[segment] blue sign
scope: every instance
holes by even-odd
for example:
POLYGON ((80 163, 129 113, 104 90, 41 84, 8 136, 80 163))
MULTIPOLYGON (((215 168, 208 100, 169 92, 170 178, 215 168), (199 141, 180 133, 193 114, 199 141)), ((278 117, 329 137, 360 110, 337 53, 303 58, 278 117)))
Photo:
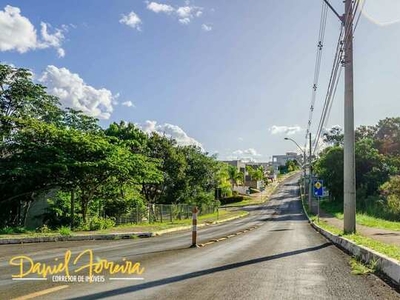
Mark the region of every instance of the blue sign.
POLYGON ((317 197, 323 197, 324 193, 323 182, 323 180, 315 180, 314 183, 313 187, 314 191, 314 195, 317 197))

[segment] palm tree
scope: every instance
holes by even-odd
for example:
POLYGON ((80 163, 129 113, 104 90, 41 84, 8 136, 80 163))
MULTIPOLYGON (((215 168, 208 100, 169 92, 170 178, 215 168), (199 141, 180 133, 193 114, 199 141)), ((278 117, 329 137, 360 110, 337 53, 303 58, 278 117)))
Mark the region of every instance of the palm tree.
POLYGON ((242 183, 244 179, 244 175, 241 171, 240 173, 237 168, 231 165, 230 165, 228 169, 229 179, 231 183, 232 187, 232 191, 234 187, 238 185, 238 183, 242 183))

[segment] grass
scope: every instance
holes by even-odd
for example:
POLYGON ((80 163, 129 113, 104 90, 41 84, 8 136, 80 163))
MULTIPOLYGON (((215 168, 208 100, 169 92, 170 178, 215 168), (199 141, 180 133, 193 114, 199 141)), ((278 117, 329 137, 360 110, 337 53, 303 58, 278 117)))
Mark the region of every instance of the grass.
POLYGON ((360 261, 361 260, 355 257, 354 257, 352 258, 351 258, 349 263, 352 269, 352 271, 351 273, 355 275, 364 275, 372 273, 376 272, 375 271, 375 265, 366 265, 360 261))
MULTIPOLYGON (((391 230, 400 231, 400 222, 386 220, 379 218, 363 213, 356 213, 356 220, 357 224, 369 227, 384 229, 391 230)), ((337 204, 331 202, 323 201, 321 204, 321 208, 326 212, 331 214, 335 217, 339 219, 343 220, 343 210, 341 206, 337 204)))
POLYGON ((63 236, 69 236, 73 233, 72 232, 70 228, 65 226, 61 226, 58 230, 58 233, 63 236))
POLYGON ((336 235, 341 236, 353 242, 358 245, 363 246, 385 255, 396 260, 400 261, 400 247, 393 245, 384 243, 356 233, 357 234, 344 234, 343 230, 335 226, 329 224, 323 220, 317 221, 317 217, 309 211, 307 205, 305 200, 304 202, 304 197, 302 197, 304 206, 310 218, 315 224, 324 229, 336 235))
POLYGON ((316 224, 322 228, 332 233, 345 238, 353 242, 358 245, 363 246, 390 257, 400 261, 400 247, 393 245, 384 243, 356 233, 357 234, 344 234, 342 230, 336 227, 331 225, 326 222, 321 220, 318 223, 315 219, 315 216, 311 217, 315 224, 316 224))
MULTIPOLYGON (((40 237, 57 236, 61 235, 66 236, 80 234, 108 233, 119 232, 153 232, 179 227, 192 225, 192 218, 188 219, 180 220, 174 220, 174 222, 166 222, 162 223, 160 222, 148 224, 149 223, 142 223, 137 225, 133 224, 126 224, 103 230, 87 232, 89 231, 81 232, 72 232, 69 227, 61 227, 56 231, 43 233, 39 233, 34 231, 23 230, 24 233, 16 233, 10 230, 3 230, 0 234, 0 239, 15 238, 27 238, 40 237)), ((236 217, 243 217, 248 215, 248 212, 237 210, 220 210, 219 211, 218 221, 222 222, 225 220, 236 217)), ((217 221, 217 213, 203 215, 198 217, 198 225, 217 221)), ((136 236, 132 236, 134 239, 136 236)))
MULTIPOLYGON (((174 220, 174 222, 158 222, 152 223, 130 224, 125 224, 101 231, 105 233, 114 232, 134 231, 141 232, 145 231, 148 232, 153 232, 177 227, 188 226, 192 224, 192 219, 190 218, 188 219, 178 220, 174 220)), ((243 217, 248 215, 248 212, 235 210, 224 210, 220 209, 219 214, 218 221, 221 221, 235 217, 243 217)), ((203 215, 198 217, 198 224, 211 223, 217 221, 217 214, 215 213, 203 215)))

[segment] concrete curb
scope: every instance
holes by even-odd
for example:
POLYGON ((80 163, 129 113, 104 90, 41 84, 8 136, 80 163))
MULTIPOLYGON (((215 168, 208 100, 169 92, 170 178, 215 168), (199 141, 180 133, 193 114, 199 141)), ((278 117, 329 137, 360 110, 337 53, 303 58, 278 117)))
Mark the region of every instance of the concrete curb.
MULTIPOLYGON (((184 230, 191 229, 192 225, 185 226, 167 229, 155 232, 133 232, 117 233, 82 235, 63 236, 61 235, 38 237, 16 238, 10 238, 0 239, 0 245, 13 244, 35 243, 46 242, 73 241, 96 240, 114 240, 125 239, 142 238, 146 238, 163 235, 164 234, 184 230)), ((245 217, 248 215, 240 216, 233 217, 210 223, 211 224, 217 224, 226 222, 245 217)), ((210 224, 201 224, 197 226, 200 227, 208 226, 210 224)))
POLYGON ((363 262, 368 264, 372 263, 376 263, 377 270, 383 274, 388 278, 399 288, 400 286, 400 262, 375 251, 364 246, 358 245, 351 241, 345 238, 332 233, 320 227, 313 222, 308 215, 303 202, 301 198, 304 213, 307 217, 310 224, 313 228, 336 246, 346 252, 351 254, 356 257, 360 258, 363 262))
POLYGON ((43 242, 73 241, 94 240, 110 240, 125 239, 129 239, 137 237, 151 237, 155 235, 151 232, 129 232, 127 233, 116 233, 104 234, 82 235, 64 236, 60 235, 52 236, 36 237, 20 238, 0 239, 0 245, 11 244, 36 243, 43 242))

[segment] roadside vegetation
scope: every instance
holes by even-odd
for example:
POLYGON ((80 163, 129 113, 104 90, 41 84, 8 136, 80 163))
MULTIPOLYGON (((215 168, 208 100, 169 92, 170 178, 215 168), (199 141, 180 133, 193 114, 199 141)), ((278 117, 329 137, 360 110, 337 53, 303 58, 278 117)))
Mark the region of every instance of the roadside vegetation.
MULTIPOLYGON (((119 217, 131 215, 139 210, 141 219, 136 221, 157 222, 155 210, 159 204, 197 206, 202 214, 218 206, 214 192, 216 188, 222 188, 225 198, 232 194, 232 179, 228 165, 221 162, 198 146, 181 146, 166 134, 146 133, 132 123, 128 122, 111 123, 107 128, 100 127, 98 120, 70 108, 63 108, 60 104, 59 99, 47 93, 45 87, 33 81, 32 73, 27 69, 0 64, 0 232, 4 234, 25 233, 27 218, 41 218, 45 224, 37 229, 38 234, 57 231, 61 234, 68 235, 67 226, 76 230, 104 230, 115 226, 119 217), (32 205, 38 202, 45 202, 47 207, 45 212, 40 215, 29 215, 32 205)), ((237 173, 234 180, 239 180, 237 173)))
MULTIPOLYGON (((156 232, 169 229, 184 227, 190 227, 192 222, 191 219, 185 219, 181 220, 177 220, 173 222, 156 222, 152 223, 144 222, 138 224, 128 223, 108 228, 100 229, 95 231, 97 233, 103 234, 108 233, 115 233, 134 232, 138 233, 143 232, 156 232)), ((33 230, 21 229, 23 230, 13 230, 16 228, 8 228, 9 230, 4 229, 0 230, 0 239, 11 238, 41 237, 52 236, 67 236, 92 234, 94 231, 82 231, 77 230, 73 231, 68 227, 64 226, 53 230, 47 227, 47 229, 40 232, 33 230)), ((217 222, 223 222, 235 218, 246 217, 249 213, 245 211, 220 209, 218 213, 206 214, 198 217, 198 225, 207 224, 211 224, 217 222)), ((132 238, 136 237, 134 234, 132 238)))
POLYGON ((350 240, 358 245, 364 246, 394 259, 400 261, 400 247, 393 245, 387 244, 368 237, 362 235, 358 233, 354 234, 346 234, 343 232, 343 228, 339 228, 328 223, 321 218, 318 222, 317 216, 310 211, 308 207, 307 201, 305 199, 304 195, 302 195, 303 206, 311 220, 314 223, 320 227, 336 235, 341 236, 349 240, 350 240))
MULTIPOLYGON (((357 214, 357 223, 367 226, 396 230, 400 230, 400 117, 381 120, 374 126, 360 126, 356 131, 356 143, 355 148, 356 166, 357 214)), ((323 150, 319 157, 313 165, 314 171, 324 182, 330 193, 330 198, 322 202, 322 208, 326 211, 333 214, 338 218, 342 218, 343 210, 343 135, 341 129, 335 127, 330 132, 325 134, 324 139, 330 146, 323 150)))

